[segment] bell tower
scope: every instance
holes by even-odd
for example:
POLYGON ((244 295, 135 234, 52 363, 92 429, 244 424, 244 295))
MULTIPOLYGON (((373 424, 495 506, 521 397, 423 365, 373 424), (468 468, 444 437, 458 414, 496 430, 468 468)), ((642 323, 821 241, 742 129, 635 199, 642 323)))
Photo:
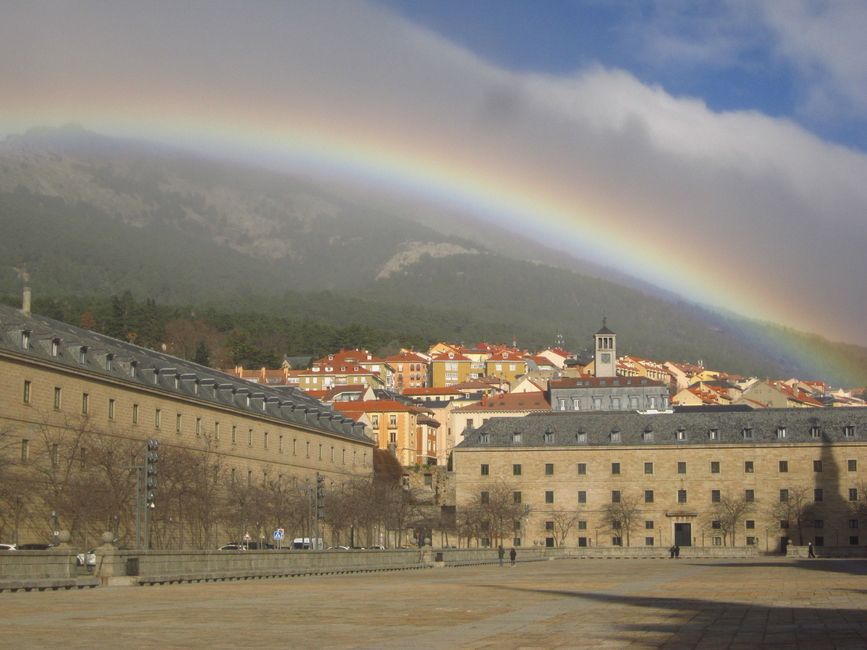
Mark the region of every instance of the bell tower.
POLYGON ((595 346, 595 354, 594 358, 595 372, 595 376, 604 378, 616 376, 616 365, 617 361, 616 348, 616 334, 607 328, 607 319, 603 316, 603 325, 601 329, 594 334, 595 346))

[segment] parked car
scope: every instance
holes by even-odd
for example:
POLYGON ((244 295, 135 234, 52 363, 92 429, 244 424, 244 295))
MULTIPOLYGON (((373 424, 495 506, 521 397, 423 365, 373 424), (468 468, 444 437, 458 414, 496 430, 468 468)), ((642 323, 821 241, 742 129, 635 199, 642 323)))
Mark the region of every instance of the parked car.
POLYGON ((47 550, 54 547, 54 544, 42 543, 25 543, 17 546, 17 550, 47 550))
POLYGON ((90 571, 96 564, 96 558, 95 549, 91 549, 87 551, 80 553, 76 555, 76 562, 77 566, 86 566, 90 571))
POLYGON ((367 547, 367 550, 386 550, 386 548, 382 545, 371 545, 367 547))
POLYGON ((342 545, 338 545, 338 546, 327 547, 329 548, 326 550, 331 550, 346 551, 351 550, 349 546, 342 545))
POLYGON ((234 543, 230 543, 222 546, 216 549, 222 551, 244 551, 248 549, 244 544, 234 543))
POLYGON ((0 543, 0 551, 15 551, 16 549, 16 545, 14 544, 10 544, 0 543))

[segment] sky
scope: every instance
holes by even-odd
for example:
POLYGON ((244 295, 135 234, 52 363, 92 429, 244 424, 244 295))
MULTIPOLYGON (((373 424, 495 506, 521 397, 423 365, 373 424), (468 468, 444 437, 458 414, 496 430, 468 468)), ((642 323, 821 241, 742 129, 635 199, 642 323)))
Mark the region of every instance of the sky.
POLYGON ((334 190, 368 188, 436 219, 436 210, 461 213, 643 279, 695 301, 849 342, 867 343, 867 57, 863 56, 867 3, 812 0, 685 2, 454 0, 355 2, 133 2, 132 1, 0 2, 0 136, 36 126, 75 123, 98 132, 149 139, 271 166, 327 182, 334 190))

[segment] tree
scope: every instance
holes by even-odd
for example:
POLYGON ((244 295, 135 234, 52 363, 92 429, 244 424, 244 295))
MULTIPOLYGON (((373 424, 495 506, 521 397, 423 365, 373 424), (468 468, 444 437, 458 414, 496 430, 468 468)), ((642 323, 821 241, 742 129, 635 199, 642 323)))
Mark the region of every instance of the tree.
POLYGON ((718 522, 718 529, 723 535, 724 545, 730 537, 732 546, 735 546, 735 537, 739 524, 754 507, 754 502, 748 501, 744 495, 734 497, 727 495, 721 495, 719 502, 714 503, 707 516, 711 522, 718 522))
POLYGON ((477 495, 470 504, 469 510, 478 518, 482 533, 487 533, 493 544, 502 543, 514 531, 515 523, 523 521, 530 513, 530 507, 523 504, 515 498, 516 490, 515 486, 499 481, 491 486, 488 490, 477 495))
POLYGON ((793 523, 798 532, 798 545, 803 545, 803 530, 812 506, 810 488, 803 486, 788 489, 785 496, 781 495, 780 500, 772 505, 770 509, 771 517, 780 522, 784 521, 791 527, 793 523))
POLYGON ((641 512, 636 498, 632 496, 623 494, 620 498, 618 502, 608 504, 604 510, 603 518, 605 522, 613 533, 618 537, 625 538, 626 546, 630 545, 631 537, 631 533, 634 529, 638 521, 641 512))
POLYGON ((554 529, 556 546, 561 547, 563 546, 568 535, 581 517, 581 513, 577 511, 557 511, 550 514, 554 529))

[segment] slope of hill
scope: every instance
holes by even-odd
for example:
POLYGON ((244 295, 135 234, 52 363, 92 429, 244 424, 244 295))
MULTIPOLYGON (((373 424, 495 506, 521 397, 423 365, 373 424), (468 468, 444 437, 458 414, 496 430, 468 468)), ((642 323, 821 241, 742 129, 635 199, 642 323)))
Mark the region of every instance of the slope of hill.
MULTIPOLYGON (((222 310, 309 318, 338 326, 356 322, 392 333, 395 340, 512 340, 527 346, 550 344, 559 331, 574 350, 587 347, 604 314, 616 328, 625 351, 657 358, 704 361, 737 372, 772 376, 811 375, 848 383, 867 383, 867 349, 840 345, 786 330, 792 350, 801 345, 811 353, 800 355, 778 348, 781 331, 774 326, 725 317, 696 306, 569 270, 554 257, 552 265, 515 259, 490 248, 493 241, 505 242, 514 251, 515 237, 490 236, 478 241, 451 236, 369 202, 351 202, 317 186, 275 173, 208 160, 139 143, 114 140, 74 129, 36 131, 0 142, 0 213, 4 234, 0 241, 0 294, 16 295, 21 284, 15 268, 26 268, 38 297, 106 296, 127 291, 168 304, 210 304, 222 310)), ((528 258, 545 257, 539 246, 527 244, 528 258)))

